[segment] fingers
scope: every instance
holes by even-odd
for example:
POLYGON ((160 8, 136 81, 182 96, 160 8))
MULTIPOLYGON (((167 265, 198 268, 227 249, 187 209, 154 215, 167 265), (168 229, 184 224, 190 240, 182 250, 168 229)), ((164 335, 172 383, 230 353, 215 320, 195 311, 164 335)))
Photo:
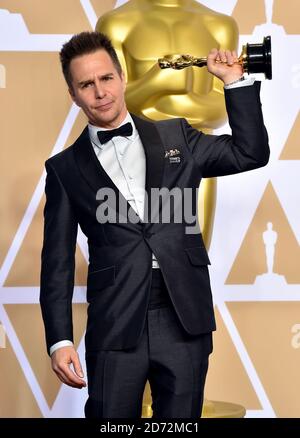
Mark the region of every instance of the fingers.
POLYGON ((216 63, 221 63, 226 64, 230 66, 237 62, 238 60, 237 55, 235 51, 225 50, 220 50, 213 48, 209 53, 208 58, 208 62, 212 62, 213 61, 216 63))
POLYGON ((230 66, 234 64, 235 61, 236 63, 236 54, 233 52, 229 50, 219 50, 218 57, 219 60, 224 64, 226 64, 230 66))
POLYGON ((62 372, 58 370, 54 370, 57 376, 61 382, 69 386, 76 388, 80 388, 83 386, 78 386, 78 384, 74 384, 72 381, 67 378, 66 377, 62 372))
POLYGON ((207 59, 207 62, 210 63, 217 61, 217 60, 220 61, 219 53, 218 49, 214 48, 209 52, 207 59))
POLYGON ((86 386, 86 383, 83 379, 83 375, 82 368, 80 362, 79 357, 76 351, 73 347, 63 347, 54 352, 51 357, 52 361, 52 368, 58 377, 61 381, 69 386, 76 388, 81 388, 86 386), (70 368, 70 365, 73 365, 75 372, 70 368))
POLYGON ((78 354, 77 353, 72 356, 72 359, 74 370, 78 377, 80 377, 82 379, 84 376, 83 372, 79 358, 78 354))
POLYGON ((211 50, 207 58, 207 71, 223 81, 225 85, 229 84, 240 78, 243 74, 243 68, 238 61, 238 59, 235 51, 225 50, 219 50, 215 48, 211 50))
POLYGON ((59 364, 55 370, 56 373, 60 380, 64 383, 72 387, 79 388, 81 388, 86 386, 86 382, 84 380, 80 378, 70 369, 68 364, 59 364))
POLYGON ((234 58, 234 62, 236 62, 237 64, 238 60, 238 56, 236 51, 232 51, 232 54, 234 58))

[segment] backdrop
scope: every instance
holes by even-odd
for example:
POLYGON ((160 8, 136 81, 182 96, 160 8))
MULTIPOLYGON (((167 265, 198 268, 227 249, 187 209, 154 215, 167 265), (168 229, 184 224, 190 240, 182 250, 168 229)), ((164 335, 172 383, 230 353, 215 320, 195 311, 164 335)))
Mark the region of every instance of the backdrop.
MULTIPOLYGON (((240 403, 246 407, 248 417, 300 416, 300 251, 299 247, 300 231, 300 160, 299 136, 300 132, 299 100, 300 94, 300 47, 299 0, 202 0, 206 6, 234 17, 239 25, 241 45, 247 42, 261 42, 264 35, 271 35, 273 48, 273 80, 262 83, 262 99, 266 125, 270 134, 271 158, 268 167, 248 173, 218 179, 217 209, 210 253, 212 262, 211 273, 218 329, 214 336, 215 347, 211 360, 206 389, 206 398, 240 403)), ((45 350, 44 333, 38 303, 44 196, 44 160, 73 142, 83 128, 85 119, 69 99, 60 69, 58 54, 61 45, 75 33, 93 29, 100 15, 124 3, 108 0, 0 0, 0 173, 1 177, 0 300, 0 417, 81 417, 87 393, 62 386, 50 369, 50 362, 45 350)), ((84 363, 85 291, 85 278, 87 266, 86 242, 79 234, 76 257, 77 263, 74 303, 74 319, 76 346, 84 363)), ((216 132, 228 132, 228 126, 224 126, 216 132)))

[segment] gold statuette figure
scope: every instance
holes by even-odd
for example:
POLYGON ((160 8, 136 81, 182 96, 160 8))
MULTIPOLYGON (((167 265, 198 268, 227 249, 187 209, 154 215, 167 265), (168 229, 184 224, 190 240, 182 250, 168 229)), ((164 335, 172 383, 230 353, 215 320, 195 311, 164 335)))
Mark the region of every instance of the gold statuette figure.
MULTIPOLYGON (((252 73, 264 73, 267 80, 268 79, 272 79, 272 69, 271 46, 271 36, 266 36, 262 44, 247 44, 242 47, 242 52, 237 61, 238 64, 242 65, 244 72, 251 74, 252 73)), ((199 67, 207 66, 207 58, 205 57, 200 58, 186 54, 180 55, 167 55, 162 58, 158 59, 158 63, 161 69, 171 68, 177 70, 192 66, 199 67)))

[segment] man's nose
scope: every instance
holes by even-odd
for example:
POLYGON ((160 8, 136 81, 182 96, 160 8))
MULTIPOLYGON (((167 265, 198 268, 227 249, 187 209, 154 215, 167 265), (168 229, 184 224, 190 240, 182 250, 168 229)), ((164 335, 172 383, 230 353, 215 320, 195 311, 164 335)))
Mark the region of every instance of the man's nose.
POLYGON ((100 82, 96 82, 95 85, 95 92, 96 98, 100 98, 100 99, 104 97, 105 95, 105 88, 100 82))

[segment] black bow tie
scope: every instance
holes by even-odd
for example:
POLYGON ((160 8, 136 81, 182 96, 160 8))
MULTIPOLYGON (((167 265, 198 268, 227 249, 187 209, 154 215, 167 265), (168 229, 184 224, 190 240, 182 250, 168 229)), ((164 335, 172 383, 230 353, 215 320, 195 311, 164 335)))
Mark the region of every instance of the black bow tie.
POLYGON ((98 137, 101 144, 107 143, 110 140, 115 136, 131 136, 133 131, 132 124, 129 122, 117 128, 112 130, 98 131, 97 133, 98 137))

